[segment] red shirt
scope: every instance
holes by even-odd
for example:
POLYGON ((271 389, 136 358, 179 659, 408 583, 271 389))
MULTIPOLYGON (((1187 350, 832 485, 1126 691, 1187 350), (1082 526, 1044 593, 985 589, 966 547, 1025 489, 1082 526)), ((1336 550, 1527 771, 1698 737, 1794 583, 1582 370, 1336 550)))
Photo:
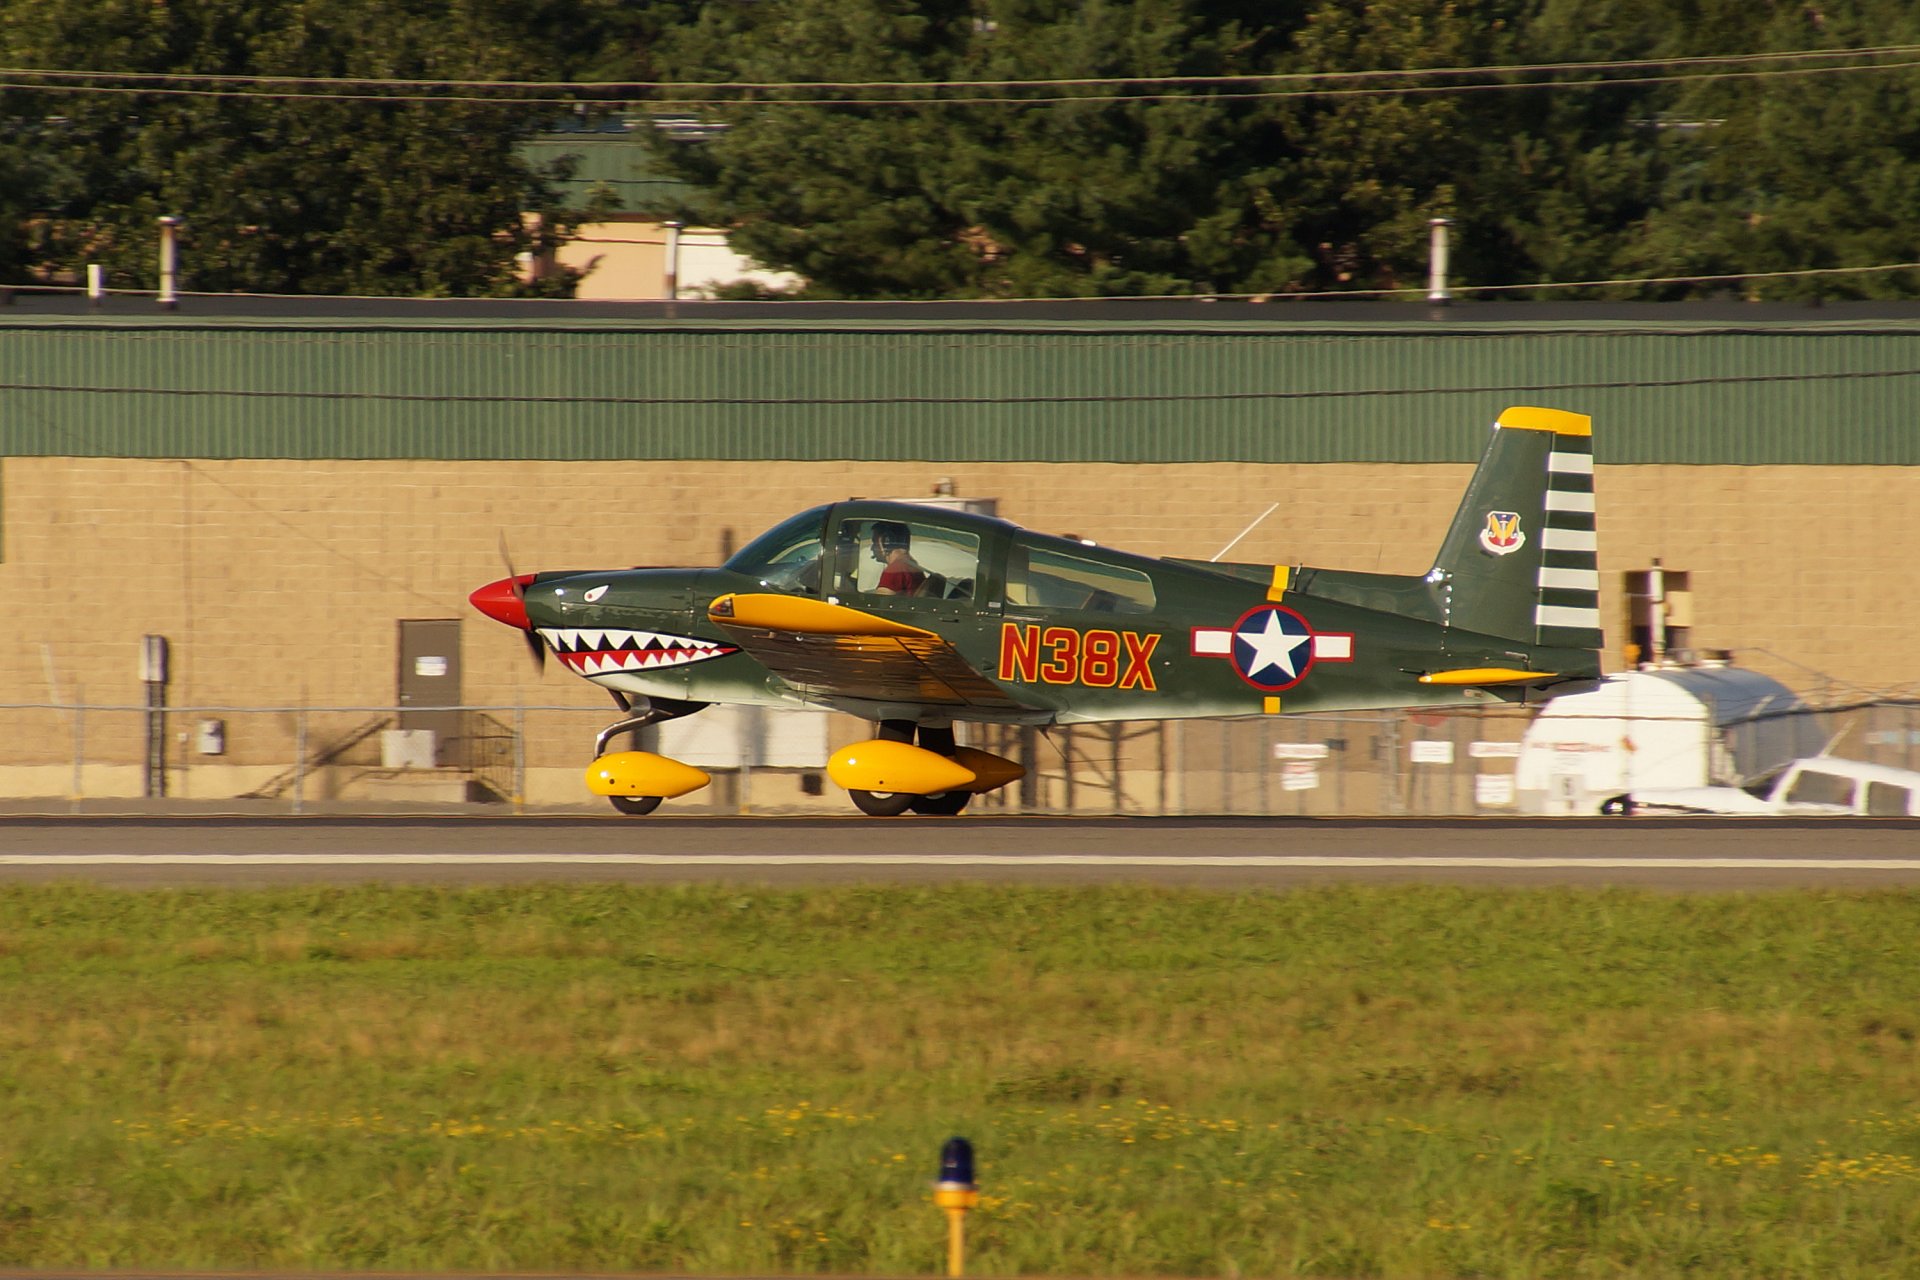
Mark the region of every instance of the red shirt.
POLYGON ((912 594, 926 580, 925 572, 908 562, 887 565, 882 572, 877 585, 879 589, 891 591, 897 594, 912 594))

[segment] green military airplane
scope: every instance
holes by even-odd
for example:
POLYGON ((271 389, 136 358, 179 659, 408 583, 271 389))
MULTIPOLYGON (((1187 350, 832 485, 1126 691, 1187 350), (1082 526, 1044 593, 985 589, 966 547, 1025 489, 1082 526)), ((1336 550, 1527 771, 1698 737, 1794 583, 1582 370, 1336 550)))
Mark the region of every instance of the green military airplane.
POLYGON ((1025 772, 1017 762, 955 742, 956 722, 1030 725, 1459 705, 1491 696, 1527 702, 1601 674, 1590 418, 1549 408, 1516 407, 1503 413, 1429 573, 1413 576, 1143 556, 1028 531, 1003 520, 909 503, 851 499, 798 513, 750 542, 719 568, 573 571, 508 576, 471 594, 478 610, 525 633, 529 646, 611 692, 625 714, 599 735, 587 786, 626 813, 642 814, 709 781, 699 769, 648 751, 607 751, 612 738, 716 703, 828 707, 878 723, 877 737, 834 752, 827 773, 869 815, 958 814, 974 795, 1012 783, 1025 772))

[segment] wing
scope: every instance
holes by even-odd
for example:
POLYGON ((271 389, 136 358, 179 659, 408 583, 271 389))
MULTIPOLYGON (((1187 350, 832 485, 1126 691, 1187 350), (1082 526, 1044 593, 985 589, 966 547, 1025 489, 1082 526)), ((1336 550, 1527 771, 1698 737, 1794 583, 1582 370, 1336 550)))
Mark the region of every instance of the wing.
POLYGON ((709 604, 709 618, 753 658, 804 693, 881 701, 1002 709, 1025 709, 937 633, 857 609, 810 598, 764 593, 723 595, 709 604))

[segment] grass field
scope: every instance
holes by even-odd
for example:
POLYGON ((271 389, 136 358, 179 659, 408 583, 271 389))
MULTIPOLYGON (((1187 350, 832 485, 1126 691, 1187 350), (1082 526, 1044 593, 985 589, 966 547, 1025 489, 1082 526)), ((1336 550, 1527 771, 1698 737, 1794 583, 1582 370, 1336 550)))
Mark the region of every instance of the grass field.
POLYGON ((1920 1274, 1920 902, 1912 894, 1714 896, 1355 888, 1233 895, 1126 889, 400 889, 140 893, 18 887, 0 890, 0 1265, 26 1267, 755 1271, 928 1274, 943 1266, 944 1226, 928 1198, 941 1142, 962 1133, 979 1149, 983 1205, 969 1220, 969 1270, 977 1274, 1873 1277, 1920 1274))

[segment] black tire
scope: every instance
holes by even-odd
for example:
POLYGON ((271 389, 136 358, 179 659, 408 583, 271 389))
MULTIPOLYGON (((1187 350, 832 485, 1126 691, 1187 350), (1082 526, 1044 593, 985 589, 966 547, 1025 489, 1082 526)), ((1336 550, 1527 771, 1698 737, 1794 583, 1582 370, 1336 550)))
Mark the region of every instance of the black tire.
POLYGON ((889 793, 850 789, 848 793, 857 807, 868 816, 889 817, 901 815, 923 798, 910 793, 889 793))
POLYGON ((1601 814, 1611 816, 1633 816, 1637 810, 1637 805, 1630 795, 1618 795, 1603 801, 1599 808, 1601 814))
POLYGON ((613 807, 621 813, 630 816, 642 816, 652 813, 662 802, 662 796, 622 796, 612 795, 607 797, 613 807))
POLYGON ((913 797, 910 807, 915 814, 937 816, 955 816, 963 811, 972 798, 973 793, 964 791, 952 791, 944 793, 913 797))

